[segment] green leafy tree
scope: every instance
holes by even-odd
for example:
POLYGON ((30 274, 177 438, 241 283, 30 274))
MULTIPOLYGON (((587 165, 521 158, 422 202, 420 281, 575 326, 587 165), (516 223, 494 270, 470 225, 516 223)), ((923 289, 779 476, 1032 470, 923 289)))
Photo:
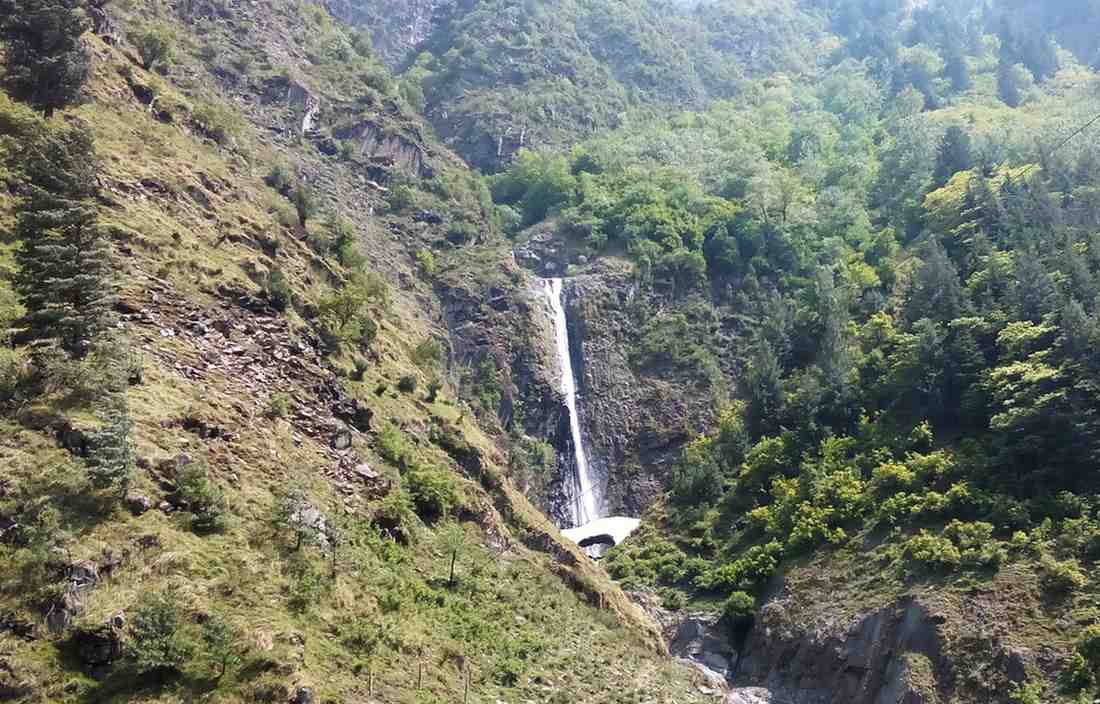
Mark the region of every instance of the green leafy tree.
POLYGON ((455 583, 457 561, 462 553, 466 550, 468 541, 465 531, 460 523, 456 521, 448 521, 437 531, 439 548, 449 561, 449 570, 448 585, 453 587, 455 583))
POLYGON ((5 70, 4 85, 14 98, 26 102, 49 117, 57 110, 71 104, 77 99, 89 73, 89 56, 80 36, 91 27, 79 0, 0 0, 0 37, 3 41, 5 70))
POLYGON ((231 624, 220 614, 215 613, 208 615, 201 625, 200 633, 206 657, 217 669, 216 679, 221 680, 229 669, 241 663, 240 647, 238 641, 238 634, 231 624))
POLYGON ((30 340, 55 342, 72 356, 80 358, 86 355, 98 337, 106 331, 112 322, 111 310, 115 299, 110 244, 98 226, 95 202, 97 163, 91 135, 85 127, 77 126, 46 130, 25 146, 23 179, 24 195, 18 204, 15 231, 21 242, 15 256, 20 268, 14 282, 26 312, 27 335, 30 340))

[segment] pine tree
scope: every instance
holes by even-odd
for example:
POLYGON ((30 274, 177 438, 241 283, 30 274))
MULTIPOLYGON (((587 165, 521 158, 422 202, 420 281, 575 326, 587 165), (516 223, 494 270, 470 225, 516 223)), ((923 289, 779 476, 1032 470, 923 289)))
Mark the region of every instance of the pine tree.
POLYGON ((960 43, 957 39, 951 39, 945 51, 945 64, 944 73, 951 82, 953 90, 960 93, 968 91, 973 86, 968 65, 960 43))
POLYGON ((80 37, 90 26, 78 0, 0 0, 0 36, 5 46, 5 85, 12 97, 26 102, 49 116, 56 110, 70 104, 77 98, 89 72, 89 57, 80 37))
POLYGON ((939 188, 944 186, 957 173, 969 169, 973 163, 971 140, 966 131, 957 125, 948 127, 939 145, 935 170, 933 176, 935 187, 939 188))
POLYGON ((97 165, 91 135, 83 126, 44 131, 27 145, 22 184, 23 197, 18 206, 16 233, 22 244, 16 254, 20 270, 16 277, 16 288, 27 311, 25 319, 27 341, 54 341, 73 357, 81 358, 86 355, 97 337, 109 327, 114 296, 111 278, 110 247, 98 226, 94 198, 97 165))
POLYGON ((128 488, 134 472, 135 460, 131 436, 133 424, 124 395, 119 394, 108 401, 103 426, 92 438, 88 462, 88 472, 93 484, 96 488, 115 491, 121 496, 128 488))

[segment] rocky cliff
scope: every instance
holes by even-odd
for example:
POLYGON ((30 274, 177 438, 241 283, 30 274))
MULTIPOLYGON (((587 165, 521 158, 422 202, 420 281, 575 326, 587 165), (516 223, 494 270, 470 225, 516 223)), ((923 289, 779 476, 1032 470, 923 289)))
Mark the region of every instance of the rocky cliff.
POLYGON ((445 15, 461 4, 469 4, 468 0, 383 0, 379 2, 364 0, 325 0, 324 4, 332 14, 348 24, 364 27, 369 34, 374 48, 380 57, 392 68, 400 67, 426 41, 445 15))

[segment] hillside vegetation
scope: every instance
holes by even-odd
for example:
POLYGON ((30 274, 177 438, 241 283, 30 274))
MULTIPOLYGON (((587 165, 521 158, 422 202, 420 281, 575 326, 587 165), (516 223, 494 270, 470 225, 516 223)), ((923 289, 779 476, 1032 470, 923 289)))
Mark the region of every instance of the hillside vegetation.
POLYGON ((546 222, 581 255, 570 270, 580 276, 603 258, 627 258, 644 295, 631 312, 637 325, 629 357, 639 373, 678 381, 684 393, 712 396, 716 427, 687 444, 669 477, 667 502, 650 513, 652 527, 608 555, 608 572, 633 588, 657 587, 670 607, 708 603, 724 609, 743 642, 758 606, 789 595, 809 609, 804 619, 855 617, 907 594, 986 593, 993 602, 1024 606, 975 636, 965 614, 947 608, 946 649, 953 667, 977 666, 975 651, 1053 646, 1062 654, 1053 661, 1028 660, 1027 679, 1007 680, 994 666, 966 677, 935 668, 932 686, 962 701, 1086 699, 1092 697, 1097 453, 1097 270, 1096 129, 1098 76, 1046 33, 1022 33, 1012 7, 967 11, 957 3, 932 3, 911 15, 874 2, 831 8, 830 26, 843 41, 810 84, 781 74, 741 83, 737 98, 659 120, 640 121, 582 142, 566 154, 526 151, 492 181, 494 199, 523 226, 546 222))
POLYGON ((474 248, 497 237, 487 190, 403 108, 387 70, 317 5, 278 2, 121 3, 83 8, 75 3, 5 3, 0 10, 6 52, 20 39, 55 30, 26 24, 57 16, 69 23, 71 41, 30 45, 23 74, 10 64, 0 105, 2 241, 0 404, 0 699, 22 701, 359 701, 453 701, 469 683, 472 696, 568 701, 693 701, 692 675, 664 660, 652 625, 515 490, 505 473, 509 461, 456 394, 462 375, 449 358, 447 331, 430 281, 454 241, 474 248), (37 91, 60 74, 63 90, 37 91))
POLYGON ((1100 91, 1092 5, 1080 2, 844 0, 332 0, 320 4, 295 0, 0 0, 0 574, 0 701, 428 702, 471 701, 686 702, 707 699, 704 674, 668 659, 665 640, 701 623, 732 683, 771 688, 778 702, 1088 702, 1100 695, 1100 357, 1100 91), (549 321, 533 274, 564 276, 583 414, 610 481, 611 511, 644 510, 642 529, 598 564, 562 539, 546 515, 560 515, 571 454, 549 321))

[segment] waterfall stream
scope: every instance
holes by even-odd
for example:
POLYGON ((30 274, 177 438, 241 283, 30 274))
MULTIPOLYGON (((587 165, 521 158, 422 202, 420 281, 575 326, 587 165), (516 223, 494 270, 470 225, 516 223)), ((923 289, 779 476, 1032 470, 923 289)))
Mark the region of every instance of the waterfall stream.
POLYGON ((572 362, 568 326, 562 295, 563 283, 561 278, 544 279, 545 292, 553 314, 556 345, 561 378, 560 387, 568 409, 574 456, 574 469, 570 511, 573 526, 582 526, 601 517, 595 483, 587 455, 578 411, 577 388, 572 362))

